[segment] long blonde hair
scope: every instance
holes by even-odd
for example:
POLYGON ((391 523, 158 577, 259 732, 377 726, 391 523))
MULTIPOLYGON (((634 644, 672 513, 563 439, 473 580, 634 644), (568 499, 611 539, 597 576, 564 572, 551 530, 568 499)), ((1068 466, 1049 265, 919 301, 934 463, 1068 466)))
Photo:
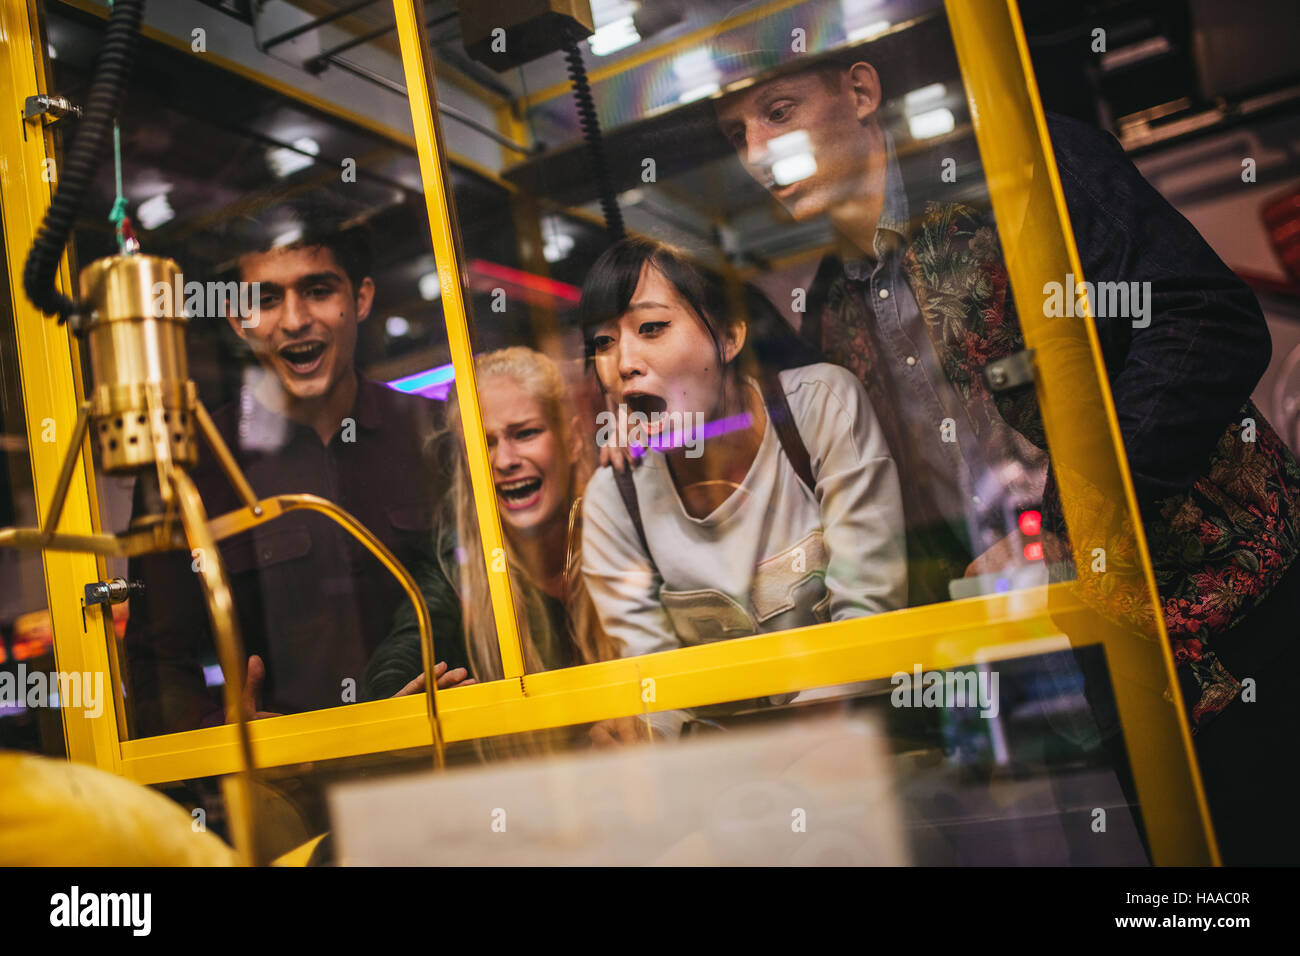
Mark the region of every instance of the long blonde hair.
MULTIPOLYGON (((504 677, 473 493, 461 441, 462 453, 457 456, 449 499, 459 547, 455 555, 460 567, 443 567, 450 581, 459 581, 466 646, 474 676, 482 682, 504 677)), ((585 441, 578 459, 571 467, 566 499, 568 506, 568 543, 563 572, 563 599, 568 631, 563 637, 572 647, 576 661, 583 664, 617 657, 611 641, 602 629, 581 575, 578 517, 581 495, 592 472, 592 455, 585 441)), ((561 373, 551 358, 530 348, 515 346, 480 355, 474 363, 479 384, 493 377, 509 377, 537 399, 561 449, 573 447, 573 408, 561 373)), ((545 670, 528 612, 528 598, 522 585, 526 581, 535 595, 541 588, 524 567, 507 535, 504 542, 526 673, 545 670)), ((459 413, 454 396, 447 415, 448 424, 459 435, 459 413)))

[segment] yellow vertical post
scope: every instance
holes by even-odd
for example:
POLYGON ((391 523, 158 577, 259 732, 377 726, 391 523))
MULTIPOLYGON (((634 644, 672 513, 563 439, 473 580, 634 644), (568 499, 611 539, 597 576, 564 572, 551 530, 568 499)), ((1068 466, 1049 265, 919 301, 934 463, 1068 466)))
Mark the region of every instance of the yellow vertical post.
POLYGON ((1043 279, 1084 278, 1015 0, 946 0, 947 12, 1026 346, 1034 350, 1038 397, 1080 578, 1075 587, 1091 611, 1061 628, 1102 642, 1153 855, 1158 864, 1201 865, 1220 862, 1167 639, 1149 555, 1096 332, 1091 322, 1046 318, 1039 293, 1043 279), (1088 558, 1094 545, 1132 550, 1132 561, 1107 571, 1105 586, 1094 584, 1088 558))
POLYGON ((435 100, 434 73, 428 50, 423 5, 419 0, 394 0, 394 9, 433 245, 442 291, 442 301, 454 369, 461 420, 504 674, 508 678, 523 675, 523 658, 505 557, 506 555, 475 381, 473 353, 464 300, 449 180, 435 100))
MULTIPOLYGON (((49 203, 58 173, 49 140, 40 121, 27 122, 21 117, 26 96, 41 93, 35 3, 0 3, 0 149, 0 207, 14 321, 26 427, 38 514, 44 514, 71 438, 81 396, 76 374, 75 344, 68 330, 40 314, 28 301, 20 285, 26 256, 49 203)), ((58 670, 102 677, 102 710, 99 714, 60 702, 68 758, 117 772, 121 763, 114 677, 106 635, 112 631, 101 616, 101 605, 86 609, 83 622, 81 601, 85 584, 98 579, 99 561, 91 554, 44 552, 43 562, 58 670)), ((77 449, 78 459, 58 530, 88 535, 94 531, 86 456, 77 449)), ((72 294, 66 261, 59 275, 64 294, 72 294)))

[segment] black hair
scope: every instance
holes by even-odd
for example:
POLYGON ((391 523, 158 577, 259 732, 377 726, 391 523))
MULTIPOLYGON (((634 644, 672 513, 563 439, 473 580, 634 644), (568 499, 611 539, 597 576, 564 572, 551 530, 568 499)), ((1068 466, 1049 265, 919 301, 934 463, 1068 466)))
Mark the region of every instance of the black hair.
POLYGON ((722 365, 722 332, 733 322, 743 319, 747 324, 746 343, 734 362, 741 374, 752 375, 814 363, 822 359, 817 350, 798 337, 770 301, 752 284, 742 283, 739 300, 733 303, 724 281, 713 272, 697 267, 684 253, 670 245, 645 237, 629 237, 616 242, 598 258, 585 279, 577 314, 583 333, 589 362, 594 355, 593 334, 596 327, 623 315, 628 309, 645 265, 650 265, 664 277, 705 325, 722 365))
POLYGON ((226 231, 234 257, 267 252, 275 248, 296 249, 324 248, 329 250, 350 281, 354 296, 362 281, 372 275, 373 257, 370 229, 365 223, 346 220, 341 211, 318 197, 279 202, 229 222, 226 231))

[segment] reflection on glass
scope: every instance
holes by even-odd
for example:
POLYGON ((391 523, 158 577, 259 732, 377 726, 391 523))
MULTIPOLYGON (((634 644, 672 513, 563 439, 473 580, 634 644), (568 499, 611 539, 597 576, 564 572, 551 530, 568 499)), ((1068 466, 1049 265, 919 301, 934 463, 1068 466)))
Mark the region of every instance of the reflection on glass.
MULTIPOLYGON (((121 187, 143 252, 176 259, 183 276, 157 296, 187 313, 190 369, 201 399, 257 497, 311 493, 338 504, 359 519, 409 569, 425 563, 438 541, 433 519, 448 489, 451 465, 443 442, 449 355, 418 167, 406 129, 384 129, 384 121, 410 115, 406 102, 391 91, 373 105, 374 85, 355 77, 329 85, 334 102, 303 98, 290 82, 271 89, 184 49, 143 37, 121 120, 121 187)), ((370 553, 321 515, 297 511, 220 542, 248 660, 240 679, 249 716, 298 713, 367 699, 366 665, 410 604, 395 580, 370 553)), ((223 722, 222 682, 195 570, 210 556, 175 551, 110 563, 110 572, 145 586, 120 608, 126 633, 121 659, 130 733, 139 737, 223 722)), ((54 85, 75 99, 85 91, 104 22, 80 11, 50 10, 47 17, 54 85)), ((467 236, 468 254, 512 266, 512 233, 505 215, 504 190, 455 170, 450 182, 491 210, 467 236)), ((162 513, 155 477, 101 477, 99 491, 105 529, 119 531, 162 513)), ((79 265, 118 251, 112 228, 100 218, 114 204, 114 169, 102 168, 76 229, 73 253, 79 265)), ((242 505, 205 443, 192 475, 211 518, 242 505)), ((435 619, 437 651, 453 673, 467 664, 458 616, 435 619)), ((249 26, 219 18, 207 24, 208 42, 243 51, 249 26)), ((352 51, 365 62, 398 63, 381 41, 352 51)), ((147 24, 169 33, 165 10, 147 24)), ((250 52, 255 70, 267 65, 250 52)))
MULTIPOLYGON (((524 65, 519 76, 548 91, 528 102, 534 135, 570 145, 521 162, 504 173, 547 204, 521 231, 541 237, 530 263, 536 283, 562 281, 581 291, 530 311, 526 325, 494 308, 473 314, 473 337, 587 362, 585 380, 569 384, 581 440, 600 460, 584 495, 580 561, 601 630, 622 657, 866 616, 955 598, 1022 590, 1073 573, 1034 392, 1028 379, 1002 386, 985 379, 985 366, 1022 352, 1010 286, 951 39, 935 3, 875 4, 876 8, 812 2, 738 24, 723 22, 712 40, 603 72, 592 88, 606 130, 605 163, 573 145, 594 134, 563 113, 558 53, 524 65), (591 229, 583 204, 601 199, 604 173, 613 179, 631 236, 615 244, 591 229)), ((574 549, 556 530, 545 571, 574 549)), ((600 35, 592 52, 613 63, 626 56, 600 35)), ((691 715, 662 713, 650 721, 669 733, 691 715)), ((514 485, 503 491, 497 487, 507 527, 514 485)), ((479 383, 485 410, 501 399, 479 383)), ((511 559, 516 591, 527 577, 511 559)))
MULTIPOLYGON (((645 722, 667 735, 684 736, 811 702, 809 693, 717 703, 728 677, 754 674, 754 692, 808 687, 799 664, 857 633, 862 663, 844 662, 845 678, 883 676, 904 654, 946 666, 969 661, 973 641, 1056 641, 1059 655, 1039 661, 1049 688, 1025 692, 1085 750, 1117 737, 1118 718, 1104 666, 1080 684, 1069 672, 1098 666, 1079 645, 1091 639, 1162 689, 1167 680, 1143 564, 1137 550, 1086 325, 1030 321, 1066 253, 1015 58, 966 56, 971 87, 963 80, 943 6, 930 0, 806 2, 722 18, 703 7, 669 20, 635 16, 636 40, 611 12, 591 45, 590 109, 576 56, 543 55, 517 69, 532 137, 545 146, 502 172, 521 192, 515 203, 534 285, 561 282, 579 290, 527 315, 475 311, 473 337, 587 362, 586 383, 571 388, 584 436, 601 461, 584 494, 582 564, 595 610, 627 670, 660 673, 681 697, 710 703, 673 714, 644 687, 645 722), (1009 145, 978 148, 968 94, 978 98, 997 139, 988 101, 1014 104, 1009 145), (870 624, 744 642, 743 638, 871 615, 870 624), (956 598, 1008 596, 915 614, 891 613, 956 598), (1053 395, 1053 461, 1037 393, 1053 395), (983 163, 1003 176, 995 218, 983 163), (1073 577, 1092 561, 1077 587, 1039 587, 1073 577), (1039 351, 1028 353, 1017 305, 1039 351), (779 659, 784 685, 761 668, 779 659), (942 621, 949 643, 928 632, 942 621)), ((884 723, 893 741, 940 739, 1005 769, 1020 738, 1007 729, 1034 709, 980 706, 975 725, 943 696, 914 710, 895 703, 884 723)), ((1183 797, 1190 793, 1182 751, 1165 761, 1178 727, 1145 686, 1121 684, 1126 723, 1147 778, 1176 773, 1183 797)), ((1030 679, 1012 665, 968 671, 977 699, 995 697, 995 675, 1010 706, 1030 679)), ((1104 137, 1077 129, 1083 167, 1104 137)), ((614 742, 613 722, 600 722, 588 736, 614 742)), ((1195 828, 1189 799, 1177 811, 1195 828)), ((993 804, 1015 797, 999 786, 993 804)))

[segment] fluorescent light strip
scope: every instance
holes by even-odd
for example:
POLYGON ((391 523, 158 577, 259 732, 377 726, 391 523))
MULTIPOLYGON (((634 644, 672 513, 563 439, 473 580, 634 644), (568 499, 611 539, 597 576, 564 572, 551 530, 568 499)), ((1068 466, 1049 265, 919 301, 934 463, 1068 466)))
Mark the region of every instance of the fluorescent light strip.
POLYGON ((407 394, 418 393, 436 386, 445 385, 453 381, 455 377, 454 366, 450 363, 384 383, 390 388, 407 394))

